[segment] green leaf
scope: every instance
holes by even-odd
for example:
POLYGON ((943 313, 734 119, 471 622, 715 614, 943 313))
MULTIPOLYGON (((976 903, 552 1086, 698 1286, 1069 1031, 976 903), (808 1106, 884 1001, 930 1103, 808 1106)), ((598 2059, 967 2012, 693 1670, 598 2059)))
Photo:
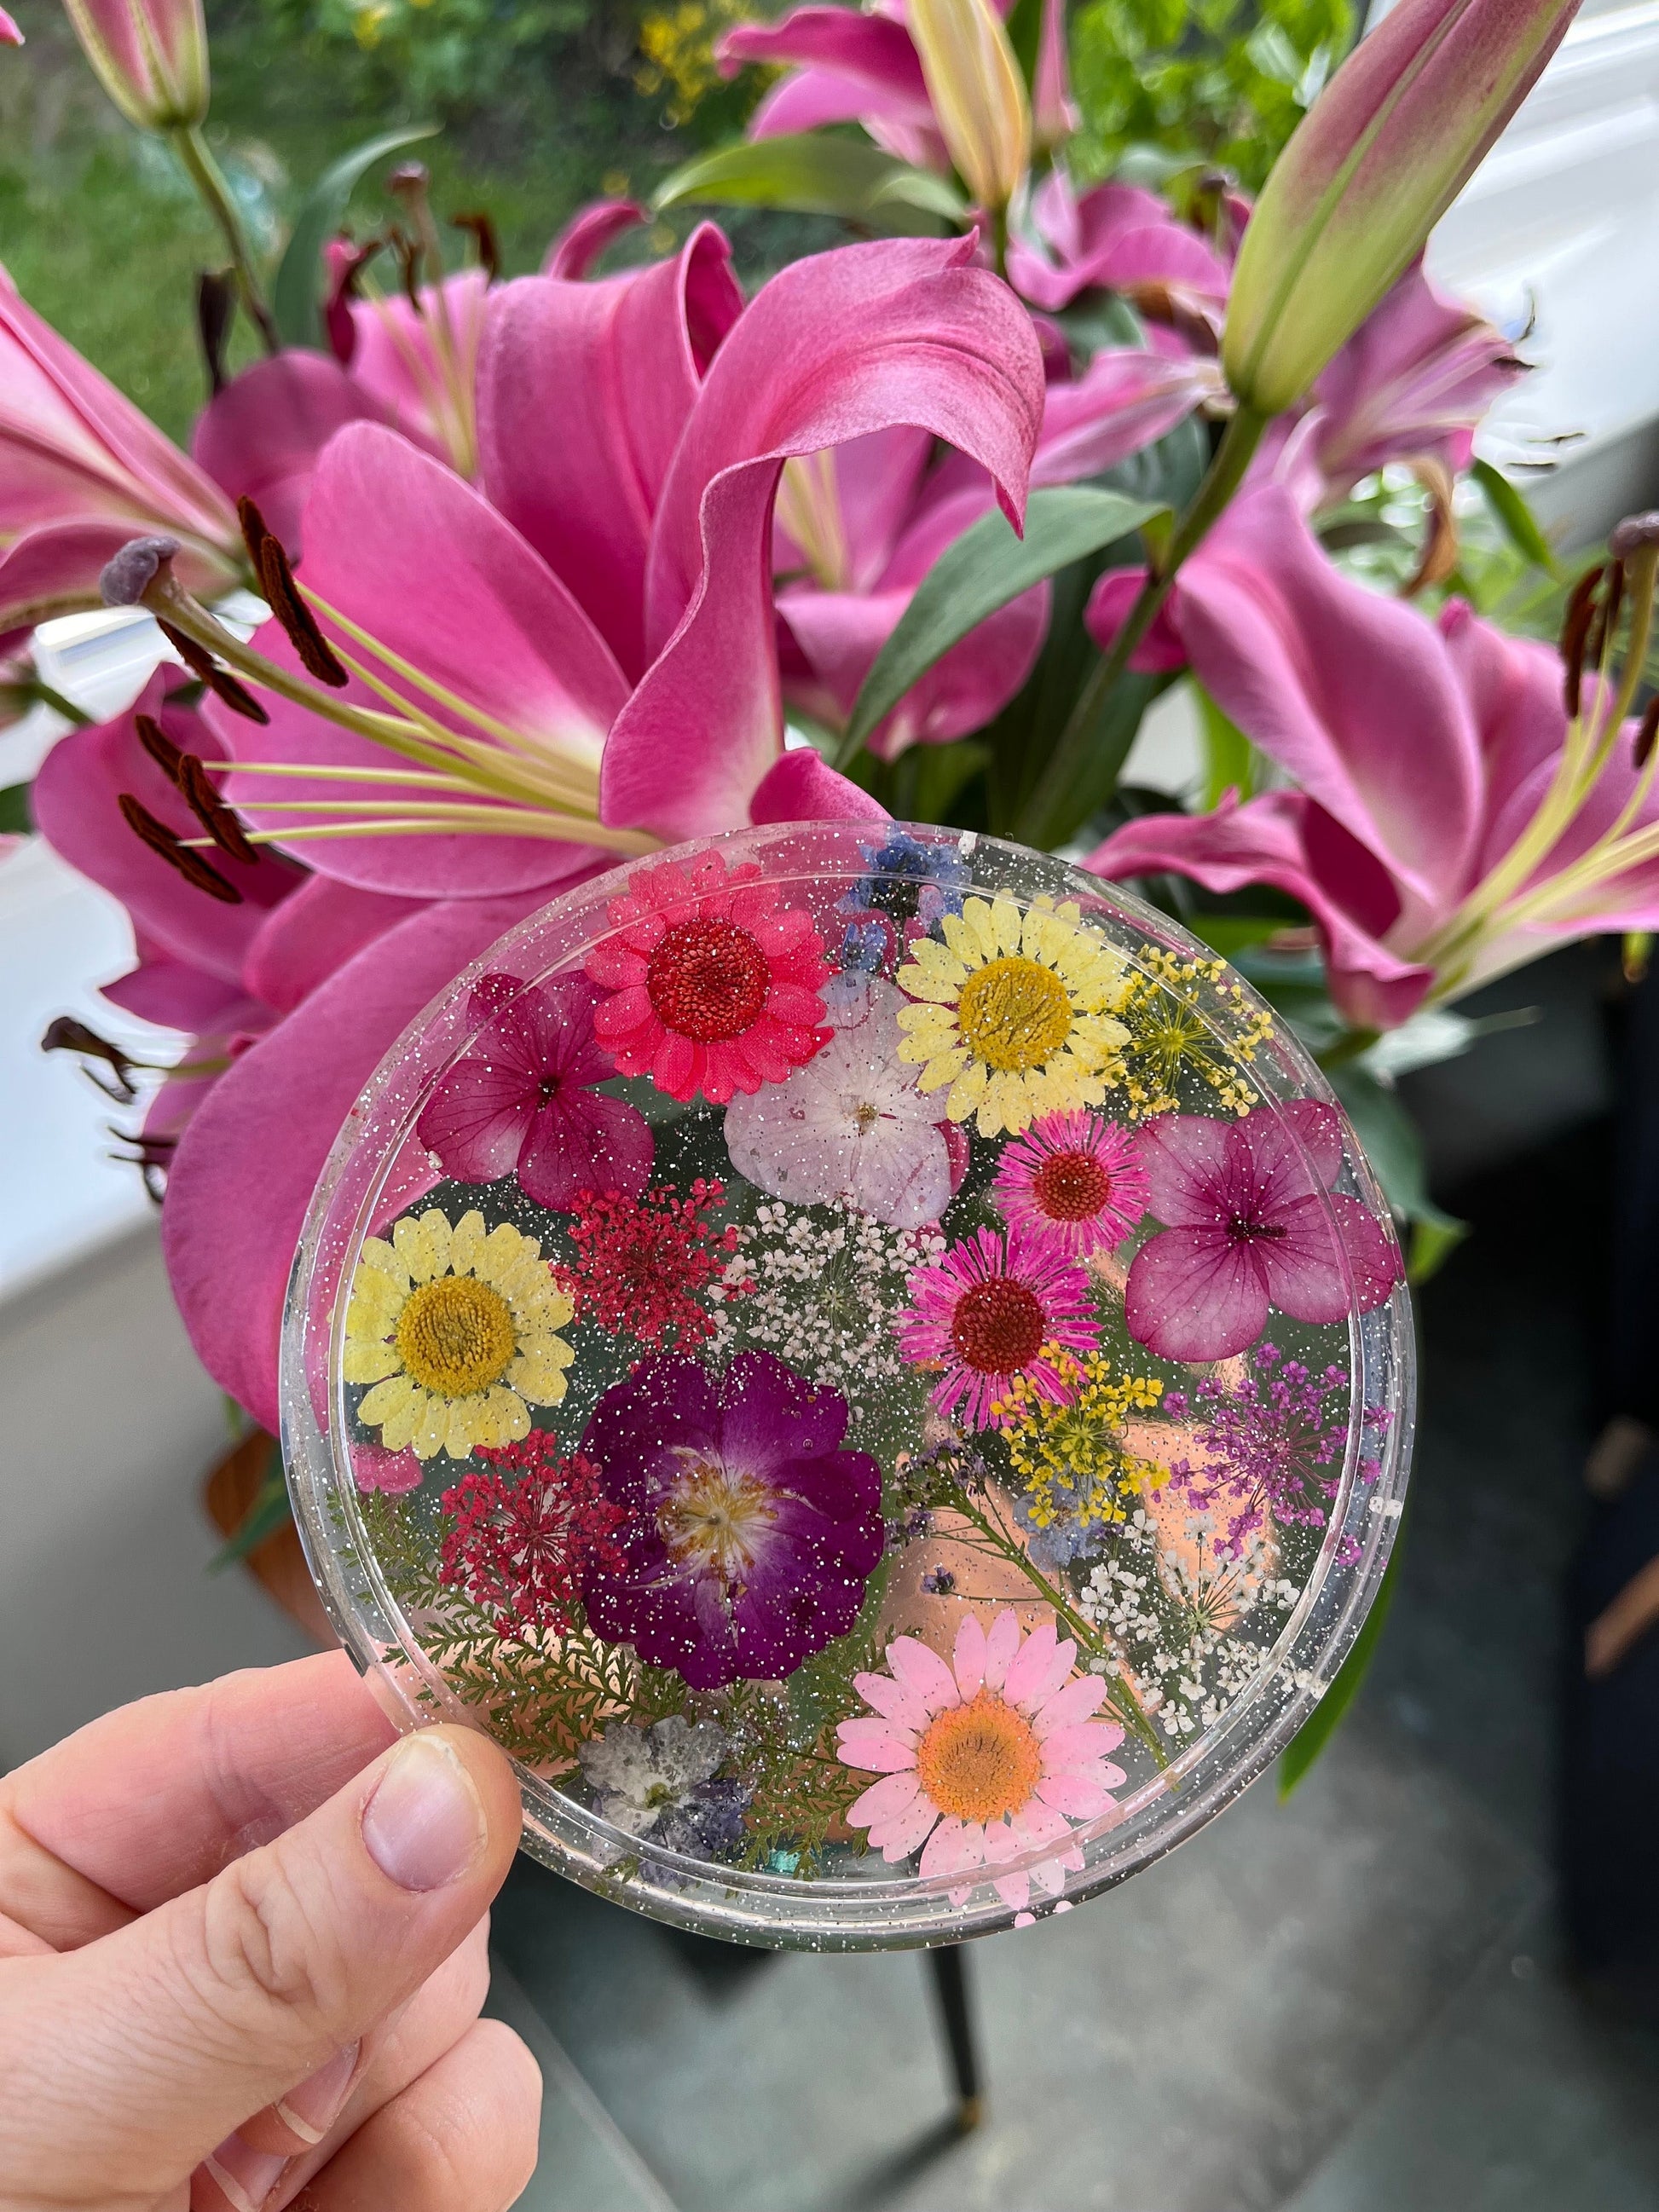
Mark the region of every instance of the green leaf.
POLYGON ((923 579, 866 678, 849 723, 844 752, 850 755, 927 670, 974 628, 1024 592, 1080 558, 1137 530, 1159 510, 1117 492, 1070 485, 1033 491, 1028 503, 1024 538, 1018 538, 1000 511, 989 513, 945 550, 923 579))
POLYGON ((1437 1212, 1430 1216, 1417 1218, 1412 1224, 1407 1260, 1407 1279, 1414 1286, 1419 1286, 1431 1277, 1469 1234, 1469 1224, 1437 1212))
POLYGON ((1560 573, 1557 557, 1522 493, 1487 461, 1476 459, 1470 473, 1482 492, 1494 518, 1516 550, 1529 563, 1555 576, 1560 573))
POLYGON ((322 255, 328 239, 338 229, 355 187, 374 164, 395 151, 436 135, 440 125, 406 126, 379 136, 346 154, 324 173, 301 204, 275 283, 271 307, 280 335, 288 345, 316 346, 323 338, 319 299, 322 255))
POLYGON ((1283 915, 1262 915, 1200 910, 1188 917, 1188 925, 1191 931, 1224 958, 1236 962, 1237 956, 1261 944, 1287 927, 1283 915))
POLYGON ((291 1506, 284 1474, 280 1445, 273 1442, 267 1475, 238 1527, 208 1565, 207 1573, 217 1573, 247 1556, 291 1518, 291 1506))
POLYGON ((732 144, 694 158, 670 174, 653 198, 655 212, 686 203, 767 207, 869 222, 884 213, 893 219, 886 227, 901 228, 905 212, 954 222, 966 212, 964 204, 945 180, 927 175, 864 141, 811 132, 732 144))
POLYGON ((1206 751, 1206 781, 1203 811, 1213 811, 1229 789, 1236 789, 1242 799, 1249 799, 1253 791, 1255 757, 1250 741, 1195 679, 1194 683, 1206 751))
POLYGON ((1286 1801, 1328 1746, 1364 1682, 1376 1653, 1394 1597, 1401 1555, 1399 1536, 1366 1619, 1340 1668, 1309 1718, 1281 1756, 1278 1773, 1278 1795, 1281 1802, 1286 1801))
POLYGON ((30 804, 30 784, 19 783, 0 790, 0 834, 30 835, 34 827, 30 804))

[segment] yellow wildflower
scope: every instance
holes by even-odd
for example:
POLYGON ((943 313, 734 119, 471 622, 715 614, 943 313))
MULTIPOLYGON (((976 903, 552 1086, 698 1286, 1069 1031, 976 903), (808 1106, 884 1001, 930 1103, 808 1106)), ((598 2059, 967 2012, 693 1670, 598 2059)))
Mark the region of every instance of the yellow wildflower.
POLYGON ((1260 1102, 1260 1094, 1240 1073, 1273 1037, 1274 1024, 1271 1011, 1256 1005, 1219 957, 1190 959, 1148 943, 1138 953, 1140 971, 1130 980, 1120 1010, 1130 1038, 1124 1056, 1124 1086, 1133 1118, 1139 1121, 1179 1109, 1181 1073, 1186 1068, 1206 1085, 1224 1109, 1243 1118, 1260 1102))
POLYGON ((1097 1350, 1081 1358, 1056 1345, 1047 1351, 1067 1391, 1065 1401, 1044 1398, 1016 1376, 1007 1399, 994 1410, 1006 1429, 1011 1462, 1024 1487, 1027 1515, 1032 1526, 1045 1529, 1063 1514, 1084 1526, 1121 1522, 1140 1494, 1167 1481, 1167 1470, 1127 1449, 1122 1431, 1131 1415, 1156 1410, 1165 1386, 1155 1377, 1114 1374, 1109 1356, 1097 1350))

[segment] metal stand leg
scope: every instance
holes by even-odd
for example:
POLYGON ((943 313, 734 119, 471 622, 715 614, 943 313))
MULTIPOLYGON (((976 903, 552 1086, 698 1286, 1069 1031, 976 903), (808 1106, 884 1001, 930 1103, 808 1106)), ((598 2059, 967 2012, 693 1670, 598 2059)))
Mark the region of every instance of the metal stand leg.
POLYGON ((930 1949, 927 1957, 958 2100, 958 2124, 964 2134, 978 2126, 983 2114, 981 2075, 963 1951, 961 1945, 930 1949))

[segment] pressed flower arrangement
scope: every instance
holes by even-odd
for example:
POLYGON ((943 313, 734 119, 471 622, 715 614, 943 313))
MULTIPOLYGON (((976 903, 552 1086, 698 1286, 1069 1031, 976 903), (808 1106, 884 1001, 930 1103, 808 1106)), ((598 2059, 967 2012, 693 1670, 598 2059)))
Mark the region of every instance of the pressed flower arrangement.
POLYGON ((845 823, 781 826, 653 855, 559 899, 491 948, 405 1035, 352 1115, 313 1204, 285 1324, 285 1432, 313 1563, 343 1634, 413 1716, 459 1709, 499 1737, 526 1770, 528 1838, 556 1865, 648 1911, 754 1940, 846 1945, 911 1940, 1030 1918, 1129 1872, 1224 1802, 1286 1739, 1341 1661, 1393 1538, 1411 1415, 1405 1297, 1393 1234, 1349 1131, 1301 1049, 1227 970, 1147 909, 1052 860, 962 832, 845 823))

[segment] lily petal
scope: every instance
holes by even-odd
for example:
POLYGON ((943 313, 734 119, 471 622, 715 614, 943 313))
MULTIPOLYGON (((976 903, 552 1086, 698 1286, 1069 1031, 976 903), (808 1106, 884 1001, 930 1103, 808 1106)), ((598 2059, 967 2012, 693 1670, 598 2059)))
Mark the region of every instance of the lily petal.
POLYGON ((500 289, 491 301, 478 372, 479 440, 483 485, 491 501, 556 573, 591 617, 630 680, 641 675, 647 659, 642 619, 650 526, 678 441, 711 361, 743 308, 726 240, 713 225, 701 225, 674 258, 593 284, 526 277, 500 289))
POLYGON ((720 349, 689 419, 656 515, 647 584, 647 640, 663 641, 659 656, 614 727, 603 764, 602 808, 607 821, 636 823, 671 837, 699 835, 744 817, 750 795, 781 750, 781 719, 768 561, 772 505, 783 460, 904 422, 927 429, 977 459, 993 477, 1004 510, 1018 521, 1042 409, 1042 357, 1028 318, 1003 284, 970 264, 975 241, 958 241, 890 240, 847 247, 792 265, 763 287, 720 349))
POLYGON ((251 496, 293 557, 298 558, 300 518, 318 458, 332 434, 352 421, 389 421, 389 411, 332 357, 307 349, 288 349, 243 370, 212 398, 198 420, 191 440, 194 459, 233 500, 251 496))
POLYGON ((276 1375, 280 1320, 292 1257, 319 1172, 343 1121, 380 1058, 435 992, 535 904, 533 897, 437 905, 395 926, 345 964, 277 1028, 240 1057, 216 1085, 186 1129, 171 1168, 161 1231, 171 1285, 191 1338, 210 1375, 273 1433, 278 1419, 276 1375))
MULTIPOLYGON (((507 522, 452 471, 387 428, 359 422, 338 433, 320 459, 301 525, 307 549, 300 575, 303 587, 480 714, 506 726, 524 746, 597 764, 605 730, 627 692, 611 655, 576 602, 507 522)), ((306 856, 318 870, 365 889, 413 896, 493 896, 559 880, 592 860, 590 848, 538 838, 453 835, 344 838, 311 844, 306 856)), ((258 730, 211 702, 207 711, 222 742, 238 758, 385 770, 394 757, 300 708, 272 699, 270 726, 258 730)), ((437 720, 471 738, 481 734, 476 720, 434 701, 319 611, 344 653, 360 659, 437 720)), ((232 800, 251 823, 279 831, 292 817, 262 808, 274 796, 270 779, 243 772, 228 780, 232 800)), ((339 799, 338 781, 284 778, 282 799, 339 799)), ((274 621, 258 634, 258 647, 276 661, 294 667, 293 652, 274 621)), ((356 679, 344 696, 376 707, 383 703, 356 679)))

